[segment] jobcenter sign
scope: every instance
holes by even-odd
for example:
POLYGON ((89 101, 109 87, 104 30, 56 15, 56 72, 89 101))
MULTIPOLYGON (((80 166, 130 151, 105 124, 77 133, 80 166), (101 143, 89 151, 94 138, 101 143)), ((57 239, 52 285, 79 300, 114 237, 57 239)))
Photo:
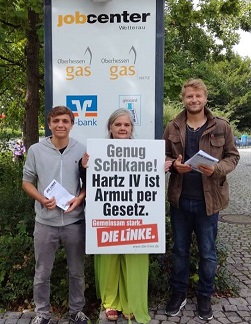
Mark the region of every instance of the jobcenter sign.
POLYGON ((58 22, 57 26, 60 27, 64 24, 72 24, 74 23, 79 24, 83 24, 87 23, 92 24, 97 23, 97 22, 102 24, 105 23, 127 23, 131 22, 133 23, 142 22, 146 22, 147 17, 150 16, 150 13, 133 13, 131 14, 124 10, 121 14, 117 13, 108 15, 106 14, 102 14, 98 15, 94 14, 90 14, 86 15, 77 11, 76 10, 75 15, 67 14, 69 15, 59 15, 58 18, 58 22))

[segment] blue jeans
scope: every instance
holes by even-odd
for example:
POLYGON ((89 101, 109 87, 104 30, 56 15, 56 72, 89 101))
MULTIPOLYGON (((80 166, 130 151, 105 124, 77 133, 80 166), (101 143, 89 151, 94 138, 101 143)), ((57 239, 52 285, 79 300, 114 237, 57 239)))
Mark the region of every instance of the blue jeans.
POLYGON ((56 252, 62 244, 66 251, 69 276, 69 313, 72 314, 82 311, 85 304, 84 289, 85 291, 84 270, 84 251, 85 247, 84 236, 84 223, 78 224, 72 224, 60 227, 54 227, 35 222, 34 235, 35 258, 36 260, 34 282, 33 291, 34 289, 34 300, 36 307, 36 312, 46 318, 50 318, 50 279, 56 252))
POLYGON ((171 223, 174 241, 173 252, 173 267, 171 279, 171 285, 174 291, 179 292, 186 293, 188 287, 190 264, 190 249, 193 231, 195 233, 197 241, 199 254, 199 268, 198 272, 199 276, 199 280, 197 286, 197 294, 210 297, 214 291, 214 281, 217 264, 216 247, 216 241, 218 226, 218 213, 208 216, 206 213, 205 202, 201 200, 180 199, 179 209, 170 205, 171 223))

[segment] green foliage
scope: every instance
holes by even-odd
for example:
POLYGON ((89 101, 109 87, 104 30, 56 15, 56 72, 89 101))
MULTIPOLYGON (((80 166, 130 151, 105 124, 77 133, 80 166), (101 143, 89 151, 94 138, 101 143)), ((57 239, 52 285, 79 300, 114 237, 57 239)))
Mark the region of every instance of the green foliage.
POLYGON ((170 102, 170 101, 166 104, 164 104, 163 119, 163 123, 164 127, 165 127, 167 123, 175 118, 183 109, 182 103, 178 101, 176 101, 170 102))
MULTIPOLYGON (((1 75, 0 80, 0 106, 1 112, 4 112, 6 116, 5 121, 5 125, 16 129, 24 129, 24 134, 26 137, 27 130, 37 126, 37 117, 42 123, 44 111, 43 98, 41 102, 40 110, 38 112, 39 99, 44 97, 43 88, 43 77, 44 71, 43 60, 43 27, 42 23, 43 19, 43 1, 33 0, 25 1, 19 0, 8 2, 0 0, 0 71, 1 75), (33 105, 28 114, 29 117, 25 122, 27 106, 30 102, 33 97, 33 105), (31 71, 34 71, 36 65, 40 64, 39 72, 32 74, 33 79, 29 83, 31 71), (30 14, 35 12, 38 16, 38 21, 34 24, 30 14), (34 41, 36 38, 30 35, 37 35, 40 41, 40 46, 34 41), (35 56, 35 48, 40 48, 39 57, 35 56), (40 87, 40 94, 35 90, 40 87), (32 55, 28 56, 32 50, 32 55), (34 61, 31 60, 34 56, 34 61)), ((35 143, 36 131, 33 131, 25 141, 35 143)))
POLYGON ((242 14, 239 1, 235 1, 235 8, 239 10, 227 10, 225 1, 216 1, 210 0, 204 1, 200 1, 197 8, 194 6, 192 1, 186 0, 179 1, 171 0, 167 0, 166 5, 165 26, 166 30, 165 41, 165 81, 164 90, 165 96, 172 100, 177 100, 180 89, 180 85, 187 79, 195 76, 194 67, 201 62, 207 62, 211 60, 220 60, 223 55, 222 50, 224 49, 227 53, 231 53, 232 46, 238 42, 238 37, 236 31, 239 27, 238 23, 238 19, 242 14))
POLYGON ((251 5, 250 1, 231 0, 199 0, 197 7, 193 6, 193 2, 188 0, 177 1, 175 0, 167 0, 165 10, 165 34, 164 71, 165 75, 164 80, 164 92, 165 102, 179 102, 179 95, 183 82, 190 78, 203 78, 209 89, 209 107, 214 111, 223 111, 224 115, 228 115, 229 119, 236 129, 241 132, 245 131, 249 133, 251 124, 250 95, 250 78, 251 68, 250 59, 246 58, 242 58, 233 53, 232 47, 239 42, 238 28, 242 28, 247 31, 251 31, 251 5))
POLYGON ((0 147, 2 147, 3 142, 5 143, 10 140, 12 139, 21 137, 21 131, 15 130, 11 129, 13 128, 0 127, 0 138, 1 142, 0 147))
POLYGON ((248 1, 244 1, 244 7, 242 9, 242 14, 240 22, 240 27, 245 31, 250 32, 251 30, 251 18, 250 20, 251 14, 251 2, 247 0, 248 1))
POLYGON ((237 56, 229 62, 222 62, 220 66, 219 63, 217 66, 219 78, 222 77, 224 80, 225 86, 227 90, 226 94, 228 98, 226 103, 225 110, 230 113, 230 120, 235 121, 236 126, 239 131, 246 132, 244 131, 250 132, 251 116, 250 108, 251 104, 251 91, 250 87, 251 79, 251 62, 250 58, 242 59, 238 56, 237 56))
POLYGON ((27 196, 21 188, 22 170, 22 163, 14 163, 12 160, 12 155, 8 152, 2 152, 0 155, 0 193, 1 197, 0 204, 0 235, 5 235, 7 234, 13 236, 20 234, 20 230, 25 234, 28 230, 28 234, 31 235, 32 233, 32 221, 34 218, 34 212, 31 214, 29 213, 33 204, 31 199, 27 197, 27 196))
POLYGON ((0 257, 1 261, 0 266, 0 280, 1 302, 5 304, 7 308, 11 308, 14 304, 23 303, 25 299, 29 299, 32 293, 32 278, 30 275, 33 271, 34 266, 33 243, 32 237, 22 232, 22 228, 20 233, 14 236, 10 234, 2 235, 0 237, 0 257))
POLYGON ((22 167, 22 163, 13 163, 12 156, 9 152, 0 152, 0 194, 1 196, 0 205, 0 289, 1 301, 8 307, 14 306, 13 304, 21 302, 30 296, 32 292, 32 279, 30 275, 33 271, 34 264, 32 232, 33 217, 32 213, 28 213, 31 209, 32 204, 30 199, 24 193, 21 189, 22 167))

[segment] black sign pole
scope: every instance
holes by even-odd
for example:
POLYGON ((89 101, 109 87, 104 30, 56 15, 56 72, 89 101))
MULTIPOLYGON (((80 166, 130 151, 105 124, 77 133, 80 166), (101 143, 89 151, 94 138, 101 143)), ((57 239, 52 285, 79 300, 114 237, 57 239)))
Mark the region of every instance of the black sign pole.
POLYGON ((161 139, 163 132, 163 95, 164 73, 164 0, 156 0, 156 58, 155 81, 155 139, 161 139))
MULTIPOLYGON (((48 113, 51 109, 53 104, 52 83, 52 28, 51 5, 51 0, 44 0, 44 42, 45 50, 44 59, 45 63, 44 66, 45 66, 44 70, 45 78, 45 115, 47 116, 48 113)), ((48 136, 50 135, 50 131, 48 127, 47 120, 45 120, 45 135, 48 136)))

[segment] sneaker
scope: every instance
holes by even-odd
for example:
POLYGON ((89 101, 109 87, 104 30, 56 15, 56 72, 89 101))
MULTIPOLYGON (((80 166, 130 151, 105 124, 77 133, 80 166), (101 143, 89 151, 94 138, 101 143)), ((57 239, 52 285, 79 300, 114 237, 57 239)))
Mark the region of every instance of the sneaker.
POLYGON ((77 324, 87 324, 87 322, 89 319, 83 312, 79 311, 78 313, 72 314, 71 314, 69 322, 71 324, 71 322, 77 324))
POLYGON ((213 313, 211 305, 211 298, 206 296, 199 295, 197 296, 198 312, 199 318, 206 321, 207 320, 211 320, 213 317, 213 313))
POLYGON ((34 317, 31 323, 32 324, 48 324, 50 322, 50 318, 47 319, 41 316, 41 315, 37 315, 39 316, 34 317))
POLYGON ((166 306, 166 310, 165 313, 170 316, 177 316, 180 311, 186 304, 186 294, 184 293, 179 293, 175 292, 177 293, 173 293, 169 301, 166 306))

